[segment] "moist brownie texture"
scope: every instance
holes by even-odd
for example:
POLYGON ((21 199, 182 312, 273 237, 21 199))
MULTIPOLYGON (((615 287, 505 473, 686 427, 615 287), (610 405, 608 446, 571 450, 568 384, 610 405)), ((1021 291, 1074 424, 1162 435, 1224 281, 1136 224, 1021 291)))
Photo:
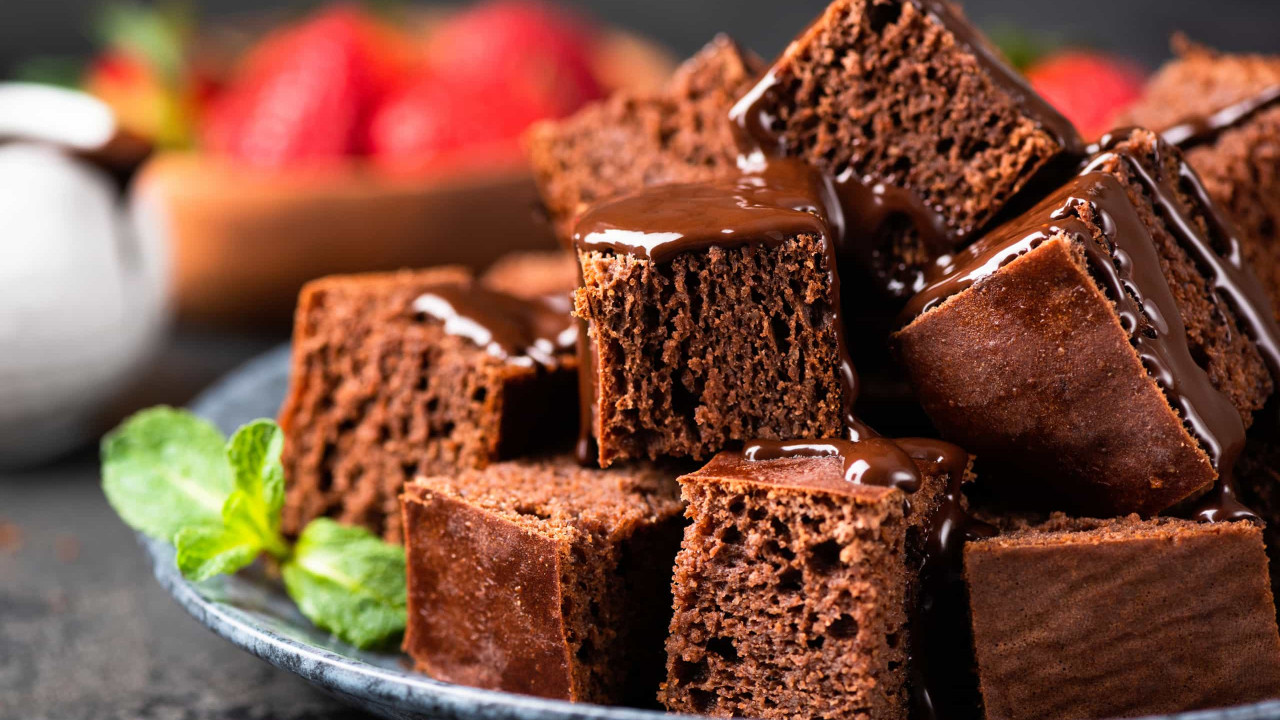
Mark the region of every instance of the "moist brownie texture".
POLYGON ((662 672, 662 643, 670 613, 670 577, 682 527, 681 506, 673 473, 646 466, 605 471, 580 468, 570 456, 550 459, 506 462, 450 476, 421 478, 406 486, 403 501, 408 570, 408 624, 403 645, 419 669, 438 679, 475 686, 567 700, 651 705, 662 672))
POLYGON ((722 35, 681 66, 662 92, 642 94, 623 92, 589 106, 567 119, 542 123, 531 129, 528 142, 534 175, 552 223, 566 245, 570 238, 574 219, 590 205, 655 184, 709 180, 735 168, 737 151, 727 113, 735 100, 755 81, 764 64, 722 35))
MULTIPOLYGON (((283 519, 285 532, 298 533, 310 519, 324 515, 367 527, 391 541, 400 541, 398 497, 402 485, 415 475, 482 467, 496 460, 570 441, 576 424, 576 359, 570 350, 555 350, 551 358, 505 357, 456 332, 437 318, 424 315, 414 304, 426 293, 442 287, 471 289, 471 278, 461 269, 442 268, 425 271, 331 277, 310 283, 301 293, 295 323, 291 385, 279 418, 286 438, 283 460, 289 482, 283 519)), ((486 294, 477 302, 483 315, 501 315, 516 300, 486 294)), ((568 329, 568 318, 549 308, 535 310, 540 322, 560 322, 568 329)), ((525 324, 530 318, 519 312, 509 322, 525 324)))
POLYGON ((910 497, 897 488, 849 483, 837 456, 748 461, 741 453, 725 452, 680 481, 690 520, 677 560, 674 582, 675 610, 668 642, 668 676, 660 697, 669 710, 727 717, 792 718, 906 718, 908 705, 909 607, 913 603, 922 523, 938 510, 945 482, 934 465, 921 464, 925 480, 910 497))
POLYGON ((1245 322, 1248 307, 1236 307, 1213 289, 1187 236, 1175 228, 1176 216, 1201 234, 1200 249, 1217 247, 1205 240, 1211 209, 1180 189, 1178 154, 1144 130, 1117 139, 1080 175, 1025 215, 996 230, 957 258, 947 274, 910 302, 908 314, 920 313, 894 338, 923 405, 942 433, 982 458, 984 478, 1004 480, 1003 492, 1055 508, 1103 516, 1131 512, 1153 514, 1206 491, 1214 482, 1217 466, 1230 467, 1231 451, 1273 389, 1265 362, 1251 339, 1258 329, 1245 322), (1139 173, 1155 178, 1156 186, 1140 181, 1139 173), (1158 202, 1152 187, 1158 188, 1169 204, 1158 202))
POLYGON ((1211 196, 1241 230, 1249 263, 1269 291, 1276 311, 1280 311, 1280 102, 1280 56, 1220 54, 1180 39, 1174 45, 1180 56, 1157 72, 1148 84, 1141 99, 1125 115, 1126 122, 1167 132, 1170 140, 1178 140, 1211 196), (1197 125, 1209 132, 1187 132, 1197 125), (1226 109, 1226 115, 1214 117, 1226 109))
POLYGON ((590 406, 589 431, 598 444, 598 463, 605 467, 618 459, 678 456, 706 459, 732 443, 756 438, 841 437, 845 431, 842 410, 854 391, 841 383, 842 345, 838 289, 825 221, 800 206, 819 207, 818 176, 796 163, 792 173, 714 185, 656 187, 596 206, 579 220, 576 234, 584 283, 575 296, 575 314, 589 325, 583 394, 590 406), (732 228, 735 236, 721 235, 721 228, 732 228))
POLYGON ((990 44, 947 3, 939 0, 837 0, 787 48, 760 83, 733 111, 747 138, 767 154, 779 153, 799 157, 848 184, 847 243, 859 246, 864 265, 869 265, 879 286, 904 300, 918 287, 920 272, 935 256, 957 249, 996 214, 1034 174, 1064 150, 1076 151, 1080 140, 1071 125, 1035 94, 990 44))
POLYGON ((1095 521, 1058 518, 1045 525, 969 544, 965 552, 975 644, 987 720, 1059 720, 1137 716, 1225 706, 1280 697, 1280 645, 1260 528, 1248 522, 1201 523, 1172 519, 1143 520, 1133 517, 1095 521))

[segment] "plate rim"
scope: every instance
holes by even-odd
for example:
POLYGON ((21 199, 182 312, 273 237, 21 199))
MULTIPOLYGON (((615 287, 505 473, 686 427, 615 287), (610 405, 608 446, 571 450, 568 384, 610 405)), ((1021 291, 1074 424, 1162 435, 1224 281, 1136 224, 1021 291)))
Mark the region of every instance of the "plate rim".
MULTIPOLYGON (((281 634, 254 621, 252 617, 231 605, 205 598, 177 569, 173 548, 166 542, 138 534, 139 542, 151 560, 155 579, 189 615, 214 633, 272 666, 291 672, 319 688, 389 717, 434 716, 491 720, 707 720, 699 716, 644 709, 571 702, 472 687, 436 680, 422 673, 387 669, 281 634)), ((290 345, 286 342, 242 363, 200 393, 187 407, 196 414, 212 420, 219 400, 242 386, 250 388, 272 374, 289 371, 290 345)), ((1280 720, 1280 698, 1247 705, 1149 716, 1138 720, 1280 720)))

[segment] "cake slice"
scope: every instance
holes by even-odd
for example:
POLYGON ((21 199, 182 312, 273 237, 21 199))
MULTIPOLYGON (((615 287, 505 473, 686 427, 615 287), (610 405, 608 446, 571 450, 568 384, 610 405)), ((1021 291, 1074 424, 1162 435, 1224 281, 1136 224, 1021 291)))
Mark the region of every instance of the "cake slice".
POLYGON ((1083 172, 1024 215, 995 230, 955 258, 954 263, 908 306, 909 324, 895 335, 902 361, 926 411, 943 434, 983 458, 983 479, 998 480, 1008 497, 1084 515, 1154 514, 1209 491, 1220 474, 1228 481, 1252 416, 1272 394, 1278 335, 1263 291, 1240 261, 1238 241, 1176 151, 1145 130, 1109 138, 1083 172))
POLYGON ((932 441, 873 440, 858 442, 751 443, 741 452, 722 452, 705 467, 680 479, 689 518, 674 577, 675 608, 668 645, 668 676, 660 696, 669 710, 725 717, 905 719, 913 702, 958 709, 967 669, 963 581, 959 581, 960 543, 974 528, 967 520, 959 491, 970 457, 957 448, 932 441))
POLYGON ((682 527, 681 506, 673 474, 649 466, 607 471, 583 469, 569 456, 549 459, 502 462, 483 470, 417 479, 404 488, 403 515, 408 577, 408 623, 403 646, 420 670, 442 680, 479 687, 559 699, 605 703, 652 704, 662 667, 662 643, 670 613, 670 577, 682 527))
POLYGON ((1273 299, 1273 309, 1280 313, 1280 56, 1220 54, 1177 38, 1174 45, 1179 56, 1154 74, 1138 102, 1125 113, 1123 121, 1163 132, 1166 139, 1182 148, 1212 198, 1240 229, 1247 259, 1273 299))
POLYGON ((286 438, 283 459, 288 483, 283 521, 285 532, 296 533, 311 519, 322 515, 367 527, 391 541, 400 540, 398 497, 402 485, 416 475, 482 467, 496 460, 571 442, 576 426, 576 364, 573 327, 564 303, 520 299, 480 287, 462 269, 440 268, 427 271, 329 277, 309 283, 301 293, 295 324, 290 388, 279 417, 286 438))
POLYGON ((965 246, 1036 174, 1058 157, 1078 152, 1080 140, 1072 125, 1033 92, 984 37, 946 0, 837 0, 788 46, 760 81, 732 111, 745 155, 757 150, 765 157, 781 155, 802 158, 840 182, 845 209, 844 246, 869 273, 872 286, 904 300, 921 287, 923 270, 937 257, 965 246))
POLYGON ((535 179, 554 228, 565 243, 569 243, 574 219, 590 205, 655 184, 709 180, 735 168, 737 151, 728 113, 733 103, 757 78, 763 64, 725 36, 719 36, 682 65, 662 91, 643 93, 622 91, 603 101, 589 105, 571 117, 537 124, 529 133, 528 142, 535 179))
POLYGON ((987 720, 1071 720, 1154 715, 1228 706, 1280 697, 1280 644, 1260 527, 1248 522, 1202 523, 1166 518, 1144 521, 1134 517, 1096 521, 1058 518, 1043 525, 968 544, 964 556, 983 701, 987 720))

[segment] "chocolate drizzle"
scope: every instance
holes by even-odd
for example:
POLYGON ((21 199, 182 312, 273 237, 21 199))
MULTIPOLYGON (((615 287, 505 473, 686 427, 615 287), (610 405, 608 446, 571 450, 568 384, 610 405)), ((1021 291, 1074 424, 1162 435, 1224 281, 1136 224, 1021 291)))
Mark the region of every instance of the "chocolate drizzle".
MULTIPOLYGON (((1004 226, 960 254, 944 272, 908 304, 903 320, 923 314, 990 275, 1054 235, 1067 234, 1082 244, 1091 271, 1109 297, 1145 368, 1180 412, 1192 435, 1200 442, 1219 477, 1214 489, 1205 495, 1190 512, 1203 521, 1257 520, 1257 516, 1236 500, 1232 481, 1235 462, 1244 446, 1245 426, 1235 405, 1212 382, 1190 352, 1183 320, 1163 271, 1154 240, 1133 205, 1120 178, 1102 168, 1120 161, 1147 195, 1178 243, 1204 274, 1218 301, 1225 301, 1257 345, 1273 377, 1280 381, 1280 336, 1264 290, 1245 265, 1240 241, 1230 224, 1214 206, 1193 170, 1179 158, 1175 178, 1165 178, 1121 145, 1133 131, 1121 130, 1106 136, 1090 149, 1092 156, 1076 178, 1017 222, 1004 226), (1207 227, 1205 233, 1180 198, 1187 198, 1207 227), (1104 245, 1094 235, 1082 212, 1103 231, 1104 245)), ((1159 168, 1170 148, 1157 142, 1154 165, 1159 168)))
POLYGON ((552 369, 559 365, 561 355, 575 348, 577 327, 563 310, 561 299, 527 300, 484 288, 472 283, 452 283, 434 286, 415 299, 412 305, 413 312, 440 322, 446 333, 465 338, 494 356, 514 364, 552 369))
POLYGON ((1222 133, 1246 123, 1260 113, 1280 105, 1280 86, 1272 86, 1259 93, 1204 117, 1191 118, 1164 130, 1162 134, 1165 141, 1184 150, 1215 142, 1222 133))
MULTIPOLYGON (((776 247, 791 237, 807 234, 821 239, 829 281, 825 316, 836 337, 837 372, 841 386, 843 420, 846 440, 858 440, 867 430, 852 412, 858 393, 857 375, 847 349, 836 259, 830 227, 830 209, 836 206, 827 180, 799 160, 776 160, 754 173, 744 173, 733 179, 703 184, 658 186, 593 207, 578 220, 573 239, 578 251, 626 253, 661 264, 685 252, 704 252, 711 247, 729 248, 752 244, 776 247)), ((584 384, 583 400, 593 408, 582 411, 586 429, 578 448, 589 454, 588 435, 594 420, 594 380, 589 395, 584 384)), ((580 351, 590 354, 589 341, 579 345, 580 351)), ((581 358, 582 367, 589 368, 590 357, 581 358)))
POLYGON ((922 438, 889 439, 870 437, 860 441, 785 441, 761 440, 746 444, 741 453, 745 460, 755 462, 792 458, 840 457, 845 479, 856 484, 894 487, 910 495, 923 486, 920 464, 930 465, 946 477, 946 486, 935 511, 921 523, 922 535, 917 548, 919 568, 914 601, 909 603, 911 716, 918 719, 939 717, 939 708, 977 707, 976 683, 959 679, 972 660, 966 655, 970 643, 962 555, 965 542, 995 535, 996 529, 971 517, 966 508, 962 490, 971 457, 962 449, 945 441, 922 438))

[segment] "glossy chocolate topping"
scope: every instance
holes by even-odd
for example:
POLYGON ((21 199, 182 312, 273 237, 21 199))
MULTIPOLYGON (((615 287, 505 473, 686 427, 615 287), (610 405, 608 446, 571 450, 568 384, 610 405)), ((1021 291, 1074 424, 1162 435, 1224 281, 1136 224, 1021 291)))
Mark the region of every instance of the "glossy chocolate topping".
POLYGON ((412 304, 413 312, 442 323, 446 333, 466 338, 492 355, 515 364, 552 368, 558 365, 560 355, 573 349, 576 343, 577 329, 559 299, 527 300, 484 288, 471 283, 438 285, 418 297, 412 304))
POLYGON ((1207 116, 1188 119, 1163 131, 1162 135, 1165 141, 1184 150, 1201 145, 1213 143, 1224 132, 1244 124, 1263 111, 1280 106, 1280 86, 1272 86, 1261 92, 1207 116))
POLYGON ((950 267, 910 302, 903 316, 905 321, 933 309, 1056 234, 1067 234, 1081 244, 1093 274, 1112 303, 1145 368, 1165 392, 1211 460, 1220 480, 1195 510, 1196 517, 1208 521, 1257 519, 1233 497, 1232 476, 1235 461, 1244 445, 1245 427, 1234 404, 1215 387, 1188 347, 1184 322, 1161 266, 1161 259, 1148 229, 1139 217, 1119 177, 1099 169, 1117 159, 1123 162, 1174 235, 1214 289, 1217 301, 1226 301, 1259 348, 1273 376, 1280 379, 1280 337, 1263 288, 1245 266, 1239 238, 1208 197, 1196 175, 1185 162, 1178 162, 1177 179, 1159 177, 1133 154, 1119 147, 1130 131, 1118 131, 1102 138, 1079 176, 1022 218, 998 229, 957 256, 950 267), (1209 230, 1206 234, 1179 198, 1187 197, 1209 230), (1090 222, 1103 229, 1103 239, 1094 237, 1090 222))
MULTIPOLYGON (((923 271, 900 267, 884 268, 873 260, 879 243, 894 220, 905 219, 915 230, 932 256, 942 256, 962 244, 972 229, 952 228, 946 217, 912 190, 870 177, 859 177, 850 168, 830 179, 838 201, 839 218, 831 223, 839 255, 852 258, 873 274, 874 282, 891 296, 906 299, 925 286, 923 271)), ((1027 114, 1071 156, 1081 153, 1081 142, 1073 124, 1032 90, 1023 77, 1006 63, 988 41, 944 0, 907 0, 929 16, 968 49, 990 78, 1021 105, 1027 114)), ((740 167, 758 169, 777 158, 795 154, 778 131, 781 123, 774 110, 780 103, 779 77, 776 64, 731 110, 730 118, 740 147, 740 167)))
POLYGON ((919 489, 922 482, 919 470, 912 458, 893 440, 871 436, 858 442, 843 440, 802 441, 757 440, 745 445, 742 451, 743 459, 753 462, 795 458, 836 457, 841 458, 845 480, 852 483, 896 488, 911 494, 919 489))
MULTIPOLYGON (((834 207, 833 192, 825 178, 798 160, 777 160, 759 169, 724 181, 698 184, 657 186, 592 207, 576 223, 573 242, 579 251, 626 253, 661 264, 684 252, 703 252, 712 247, 734 247, 754 243, 774 247, 794 236, 809 235, 820 238, 825 251, 829 293, 824 314, 837 339, 838 373, 842 388, 842 407, 847 439, 858 440, 867 429, 852 413, 858 392, 857 376, 847 350, 835 250, 833 244, 829 210, 834 207)), ((588 438, 594 410, 594 375, 588 372, 588 382, 582 385, 584 406, 583 417, 585 430, 579 449, 589 455, 590 443, 588 438)), ((579 343, 580 351, 590 355, 589 340, 579 343)), ((583 357, 581 367, 589 369, 590 357, 583 357)))

